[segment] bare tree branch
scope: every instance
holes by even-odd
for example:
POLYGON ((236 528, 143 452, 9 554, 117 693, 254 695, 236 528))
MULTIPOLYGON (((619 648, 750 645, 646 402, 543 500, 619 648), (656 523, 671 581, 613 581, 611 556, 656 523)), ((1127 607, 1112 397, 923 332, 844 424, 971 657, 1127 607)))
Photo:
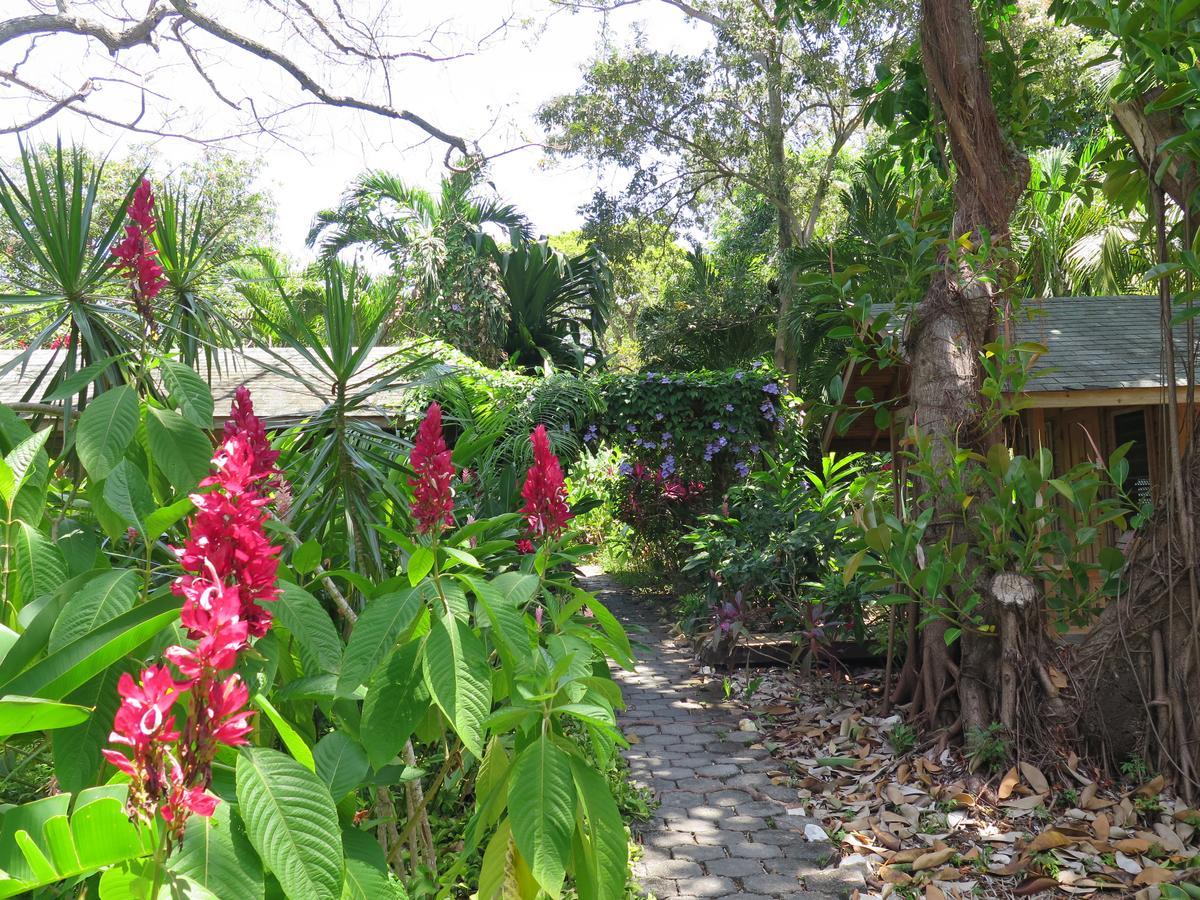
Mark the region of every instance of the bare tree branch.
POLYGON ((464 155, 470 155, 466 141, 439 128, 421 116, 411 111, 378 104, 356 97, 332 94, 296 63, 281 53, 234 31, 196 9, 188 0, 170 0, 176 11, 199 28, 217 38, 279 67, 296 79, 302 89, 314 95, 326 105, 360 110, 389 118, 409 122, 448 146, 449 150, 457 150, 464 155))
POLYGON ((0 22, 0 46, 16 38, 55 33, 69 33, 90 37, 100 42, 113 54, 140 44, 149 43, 155 30, 166 19, 175 15, 169 7, 153 5, 143 19, 123 31, 116 31, 98 22, 67 13, 22 16, 0 22))

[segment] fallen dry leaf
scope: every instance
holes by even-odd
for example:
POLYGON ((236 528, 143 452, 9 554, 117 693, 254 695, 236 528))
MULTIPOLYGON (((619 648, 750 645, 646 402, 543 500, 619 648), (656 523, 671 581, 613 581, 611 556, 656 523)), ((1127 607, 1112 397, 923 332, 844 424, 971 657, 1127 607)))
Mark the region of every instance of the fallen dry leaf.
POLYGON ((1058 882, 1054 879, 1046 877, 1037 877, 1026 881, 1012 891, 1015 896, 1028 896, 1050 890, 1055 890, 1058 886, 1058 882))
POLYGON ((1049 793, 1050 787, 1047 779, 1040 769, 1030 763, 1020 762, 1020 769, 1025 778, 1035 793, 1044 794, 1049 793))
POLYGON ((1068 846, 1077 842, 1079 838, 1071 837, 1055 829, 1051 828, 1039 833, 1027 847, 1029 853, 1036 853, 1059 847, 1068 846))
POLYGON ((913 861, 912 866, 913 871, 916 872, 939 867, 948 861, 957 851, 951 847, 924 853, 913 861))
POLYGON ((1012 767, 1001 781, 997 791, 997 795, 1000 800, 1005 800, 1010 797, 1015 787, 1019 782, 1019 777, 1016 767, 1012 767))
POLYGON ((1155 866, 1151 866, 1146 868, 1134 879, 1134 883, 1140 885, 1147 885, 1160 884, 1174 881, 1179 874, 1178 872, 1155 866))

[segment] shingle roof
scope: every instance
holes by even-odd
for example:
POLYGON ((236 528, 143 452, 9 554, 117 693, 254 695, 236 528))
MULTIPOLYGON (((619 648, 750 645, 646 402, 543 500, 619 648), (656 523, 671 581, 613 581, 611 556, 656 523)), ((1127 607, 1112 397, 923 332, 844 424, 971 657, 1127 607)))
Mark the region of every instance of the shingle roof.
MULTIPOLYGON (((1060 297, 1027 302, 1025 307, 1036 312, 1027 320, 1018 321, 1014 329, 1015 340, 1040 342, 1049 349, 1038 361, 1034 371, 1040 373, 1028 386, 1029 392, 1138 388, 1162 388, 1164 383, 1158 298, 1150 296, 1110 296, 1106 297, 1060 297)), ((1176 363, 1179 384, 1186 384, 1186 325, 1175 327, 1176 363)))
MULTIPOLYGON (((251 389, 256 413, 264 418, 279 421, 296 420, 318 413, 329 400, 329 386, 323 382, 316 368, 298 353, 282 349, 246 349, 222 354, 219 361, 220 371, 214 371, 209 379, 214 394, 216 415, 219 422, 227 415, 234 392, 239 385, 245 384, 251 389)), ((56 353, 61 357, 63 350, 34 350, 25 370, 15 369, 0 377, 0 403, 11 404, 22 401, 28 388, 56 353)), ((404 392, 403 387, 378 392, 373 398, 374 409, 360 411, 357 415, 369 418, 387 418, 389 409, 402 405, 404 392)), ((381 364, 399 351, 394 347, 377 347, 369 353, 367 374, 382 374, 381 364)), ((0 369, 24 351, 0 350, 0 369)))

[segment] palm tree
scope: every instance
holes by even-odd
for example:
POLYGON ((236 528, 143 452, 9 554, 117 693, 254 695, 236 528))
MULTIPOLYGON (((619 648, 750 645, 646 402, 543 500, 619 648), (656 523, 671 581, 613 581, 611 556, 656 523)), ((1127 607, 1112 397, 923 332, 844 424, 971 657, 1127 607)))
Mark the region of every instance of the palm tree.
POLYGON ((503 320, 497 301, 500 295, 492 267, 470 250, 470 241, 479 230, 491 224, 528 238, 531 232, 529 221, 512 206, 481 195, 471 175, 460 172, 442 180, 437 194, 407 185, 398 176, 377 170, 363 174, 351 184, 338 207, 318 214, 308 236, 308 244, 318 248, 323 259, 330 260, 351 249, 385 257, 395 274, 413 287, 398 306, 396 321, 389 323, 388 336, 392 339, 405 330, 427 333, 442 338, 485 363, 496 364, 502 360, 498 348, 503 336, 503 320))
POLYGON ((1013 220, 1013 245, 1022 255, 1020 271, 1028 277, 1027 293, 1033 296, 1094 295, 1122 294, 1138 288, 1139 275, 1152 264, 1143 251, 1148 246, 1137 221, 1106 201, 1097 186, 1103 175, 1104 138, 1085 145, 1075 157, 1067 147, 1048 148, 1032 155, 1029 189, 1013 220))

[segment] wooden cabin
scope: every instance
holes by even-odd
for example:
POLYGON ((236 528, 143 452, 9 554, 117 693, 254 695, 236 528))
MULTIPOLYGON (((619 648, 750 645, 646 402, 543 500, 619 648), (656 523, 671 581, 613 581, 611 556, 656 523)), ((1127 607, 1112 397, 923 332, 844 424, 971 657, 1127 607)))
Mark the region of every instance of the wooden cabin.
MULTIPOLYGON (((1153 500, 1166 470, 1167 447, 1166 387, 1158 297, 1145 296, 1112 296, 1108 297, 1061 297, 1029 302, 1033 314, 1012 325, 1012 342, 1038 342, 1048 349, 1034 365, 1034 376, 1024 392, 1029 406, 1020 412, 1016 444, 1017 452, 1029 453, 1044 445, 1053 452, 1056 468, 1062 471, 1096 456, 1097 449, 1104 457, 1130 440, 1134 445, 1127 457, 1130 467, 1128 486, 1139 500, 1153 500)), ((861 387, 869 387, 876 401, 890 400, 902 424, 907 406, 907 366, 850 373, 844 395, 851 399, 861 387)), ((889 450, 891 434, 876 427, 871 415, 859 415, 841 435, 833 427, 828 445, 833 451, 889 450)), ((1196 348, 1188 346, 1186 325, 1175 326, 1177 383, 1174 387, 1182 410, 1186 401, 1188 360, 1196 368, 1196 348)))

